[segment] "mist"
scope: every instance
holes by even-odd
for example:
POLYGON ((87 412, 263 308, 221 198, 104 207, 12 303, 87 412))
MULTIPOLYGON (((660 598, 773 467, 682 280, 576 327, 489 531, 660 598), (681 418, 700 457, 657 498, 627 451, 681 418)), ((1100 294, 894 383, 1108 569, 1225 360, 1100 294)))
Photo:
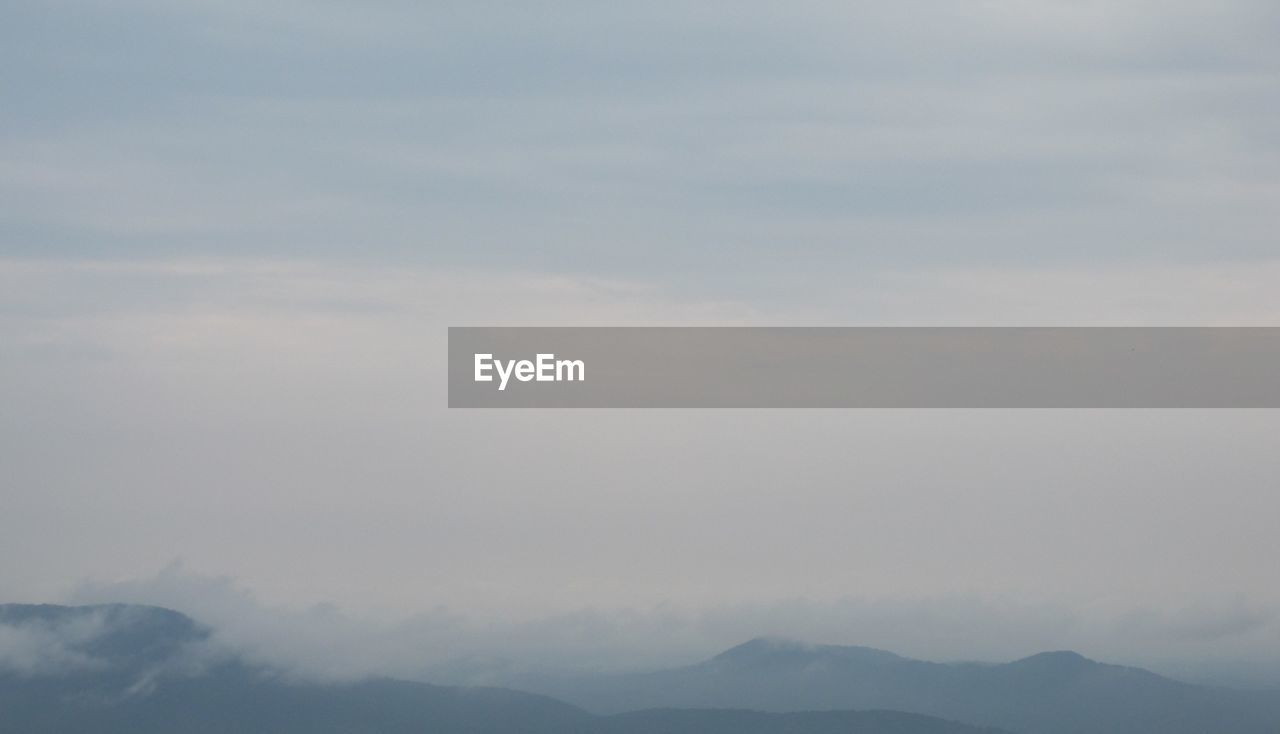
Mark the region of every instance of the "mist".
POLYGON ((844 598, 821 601, 799 598, 763 603, 722 604, 702 607, 665 603, 643 608, 587 607, 544 616, 472 614, 445 606, 409 615, 358 613, 325 603, 302 606, 269 606, 232 578, 203 575, 176 562, 150 577, 112 583, 86 582, 65 600, 76 605, 120 602, 156 605, 183 611, 208 624, 219 648, 294 675, 324 680, 351 680, 372 674, 452 684, 496 685, 527 675, 635 672, 693 664, 755 638, 781 638, 813 643, 876 647, 923 660, 1005 662, 1049 650, 1068 649, 1203 682, 1261 688, 1280 686, 1280 658, 1271 653, 1280 637, 1280 608, 1253 605, 1245 599, 1197 600, 1170 607, 1074 605, 1064 601, 1029 604, 1008 597, 961 595, 908 598, 844 598))
MULTIPOLYGON (((981 3, 656 3, 615 7, 569 0, 545 5, 121 0, 74 5, 20 0, 5 7, 0 46, 7 84, 0 124, 0 601, 132 602, 174 607, 209 625, 218 644, 302 676, 344 680, 375 673, 437 681, 494 682, 527 670, 639 670, 695 662, 758 635, 880 647, 928 660, 1005 660, 1063 647, 1196 680, 1260 686, 1280 683, 1278 418, 1274 411, 451 411, 446 408, 445 339, 448 325, 1274 326, 1280 316, 1277 187, 1277 7, 1257 0, 981 3)), ((0 666, 27 676, 98 665, 83 644, 102 629, 0 628, 0 666)))

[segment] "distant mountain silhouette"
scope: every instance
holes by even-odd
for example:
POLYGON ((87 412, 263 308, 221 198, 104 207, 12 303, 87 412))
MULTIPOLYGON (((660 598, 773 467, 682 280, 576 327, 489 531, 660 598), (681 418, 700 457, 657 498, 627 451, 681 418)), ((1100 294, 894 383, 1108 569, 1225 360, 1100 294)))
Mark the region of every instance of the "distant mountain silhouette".
POLYGON ((1001 730, 967 725, 935 718, 890 711, 844 711, 769 713, 745 710, 719 709, 651 709, 615 715, 607 718, 606 734, 769 734, 868 734, 875 731, 890 734, 904 734, 927 731, 942 734, 1000 734, 1001 730))
POLYGON ((592 711, 607 713, 658 708, 745 708, 776 712, 845 709, 882 709, 912 712, 978 725, 999 727, 1026 734, 1277 734, 1280 730, 1280 695, 1209 688, 1177 682, 1141 669, 1097 663, 1073 652, 1047 652, 1006 664, 944 664, 914 660, 872 648, 810 645, 787 640, 757 638, 696 665, 653 673, 521 680, 520 687, 556 696, 592 711))
POLYGON ((9 734, 401 734, 837 734, 981 734, 991 731, 915 714, 882 711, 775 714, 717 710, 649 711, 601 717, 549 697, 496 688, 454 688, 381 678, 349 683, 318 683, 295 679, 266 668, 249 665, 209 646, 209 631, 183 615, 161 608, 117 605, 86 607, 0 605, 0 731, 9 734))

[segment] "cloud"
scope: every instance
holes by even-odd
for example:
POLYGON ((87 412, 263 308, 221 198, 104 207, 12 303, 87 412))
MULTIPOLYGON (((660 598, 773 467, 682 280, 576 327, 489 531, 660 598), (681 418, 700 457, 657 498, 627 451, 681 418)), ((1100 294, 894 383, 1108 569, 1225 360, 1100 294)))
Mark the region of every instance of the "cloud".
POLYGON ((166 678, 195 676, 229 659, 230 649, 208 638, 203 628, 165 610, 142 606, 109 604, 74 608, 17 605, 0 607, 0 673, 29 678, 85 676, 82 694, 108 700, 150 695, 166 678))
POLYGON ((825 274, 953 262, 988 265, 1265 258, 1270 255, 1276 157, 1268 96, 1276 61, 1274 8, 1259 2, 981 3, 949 9, 927 2, 846 4, 813 1, 783 10, 770 3, 612 7, 569 1, 531 9, 504 2, 440 8, 401 3, 292 3, 268 8, 240 3, 21 4, 10 19, 9 68, 22 68, 0 153, 6 251, 37 257, 143 258, 229 254, 454 267, 550 269, 602 277, 637 276, 703 288, 728 285, 756 290, 777 274, 818 280, 825 274))
POLYGON ((100 670, 108 666, 108 662, 87 652, 86 647, 107 632, 107 622, 103 613, 81 615, 53 623, 40 620, 15 623, 0 619, 0 671, 28 676, 50 676, 76 672, 100 670))
POLYGON ((1252 685, 1275 684, 1280 673, 1280 610, 1234 599, 1183 600, 1180 607, 1137 607, 1118 600, 1090 606, 1064 600, 1033 603, 1000 596, 961 595, 887 598, 795 599, 698 607, 668 603, 645 608, 587 607, 540 617, 470 614, 446 607, 408 616, 351 614, 329 604, 300 607, 267 605, 232 578, 201 575, 176 562, 153 576, 124 581, 83 583, 69 598, 72 603, 126 602, 156 604, 179 609, 212 625, 217 643, 252 660, 301 676, 338 680, 376 674, 464 684, 508 684, 531 673, 636 670, 691 664, 755 637, 777 636, 823 644, 868 645, 923 659, 1006 661, 1050 649, 1075 649, 1105 661, 1151 666, 1208 679, 1250 669, 1252 685))

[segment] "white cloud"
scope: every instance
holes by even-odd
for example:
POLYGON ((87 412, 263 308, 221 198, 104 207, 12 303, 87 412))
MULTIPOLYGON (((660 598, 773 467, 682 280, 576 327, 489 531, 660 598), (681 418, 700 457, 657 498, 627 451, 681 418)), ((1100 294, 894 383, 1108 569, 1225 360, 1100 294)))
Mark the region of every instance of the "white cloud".
POLYGON ((1048 650, 1073 649, 1105 661, 1148 666, 1211 678, 1237 673, 1252 665, 1251 685, 1280 683, 1280 611, 1236 598, 1175 598, 1160 606, 1136 606, 1122 599, 1084 604, 1060 598, 1015 601, 1008 596, 955 595, 885 598, 795 599, 698 607, 672 603, 643 608, 583 607, 537 618, 468 613, 444 607, 407 616, 354 614, 325 603, 309 607, 267 605, 231 578, 205 576, 174 563, 153 576, 114 582, 86 582, 71 594, 73 603, 140 602, 177 608, 213 625, 217 642, 254 660, 307 678, 346 679, 368 675, 392 675, 447 683, 503 684, 531 672, 640 670, 692 664, 754 637, 779 636, 817 643, 872 646, 923 659, 1005 661, 1048 650))
POLYGON ((0 621, 0 672, 8 672, 31 676, 59 675, 71 672, 98 670, 107 666, 107 662, 84 651, 85 645, 102 635, 106 628, 103 614, 84 614, 59 623, 51 623, 35 621, 15 624, 0 621))

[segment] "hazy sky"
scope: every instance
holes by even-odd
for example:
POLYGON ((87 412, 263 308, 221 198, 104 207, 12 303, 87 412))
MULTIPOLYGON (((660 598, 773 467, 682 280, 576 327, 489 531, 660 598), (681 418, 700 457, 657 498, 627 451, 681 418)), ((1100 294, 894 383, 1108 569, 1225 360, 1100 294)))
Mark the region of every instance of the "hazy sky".
POLYGON ((163 602, 244 626, 244 640, 277 639, 312 604, 331 603, 362 619, 453 619, 432 631, 432 652, 562 645, 591 660, 700 653, 757 633, 788 634, 945 657, 1005 656, 1072 645, 1101 658, 1280 661, 1279 416, 1270 411, 450 412, 444 409, 444 327, 456 324, 1280 324, 1280 45, 1280 7, 1273 2, 801 2, 497 3, 14 0, 0 14, 0 601, 113 599, 163 602))

